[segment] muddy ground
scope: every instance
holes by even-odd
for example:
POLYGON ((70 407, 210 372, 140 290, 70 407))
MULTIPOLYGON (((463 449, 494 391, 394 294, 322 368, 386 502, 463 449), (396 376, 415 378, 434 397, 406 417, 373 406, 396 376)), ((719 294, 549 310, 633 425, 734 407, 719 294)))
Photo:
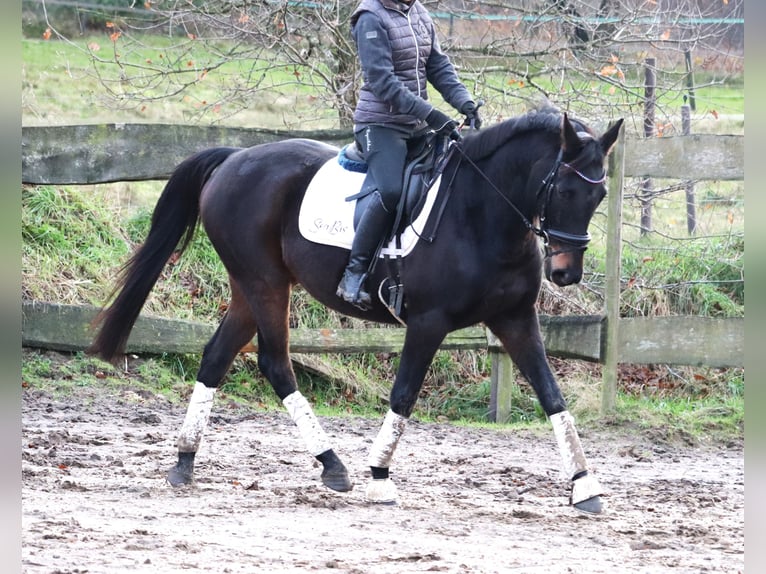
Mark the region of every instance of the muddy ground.
POLYGON ((165 473, 175 461, 175 439, 186 408, 157 397, 125 390, 114 396, 87 390, 75 398, 54 398, 38 390, 26 389, 23 398, 22 564, 24 573, 327 572, 387 574, 417 572, 472 573, 657 573, 744 572, 744 454, 742 442, 725 445, 678 444, 623 429, 580 430, 585 450, 606 492, 603 516, 585 516, 568 506, 568 487, 560 476, 558 452, 552 432, 540 434, 511 428, 473 429, 411 421, 399 446, 392 471, 402 496, 397 506, 374 506, 364 502, 367 450, 381 420, 334 418, 322 419, 357 484, 352 493, 336 494, 320 486, 319 471, 286 414, 254 412, 216 403, 208 432, 198 453, 195 486, 173 489, 165 483, 165 473))

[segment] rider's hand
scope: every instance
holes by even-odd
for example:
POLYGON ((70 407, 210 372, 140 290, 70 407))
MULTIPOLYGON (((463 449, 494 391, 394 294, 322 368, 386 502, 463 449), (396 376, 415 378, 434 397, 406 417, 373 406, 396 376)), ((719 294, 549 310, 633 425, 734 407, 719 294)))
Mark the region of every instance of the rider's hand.
POLYGON ((474 101, 467 101, 459 110, 461 114, 465 115, 466 119, 466 123, 470 128, 478 130, 482 124, 482 120, 479 114, 479 107, 474 101))
POLYGON ((453 139, 459 139, 460 135, 457 129, 458 125, 457 122, 444 113, 434 107, 429 113, 425 121, 435 132, 448 135, 453 139))

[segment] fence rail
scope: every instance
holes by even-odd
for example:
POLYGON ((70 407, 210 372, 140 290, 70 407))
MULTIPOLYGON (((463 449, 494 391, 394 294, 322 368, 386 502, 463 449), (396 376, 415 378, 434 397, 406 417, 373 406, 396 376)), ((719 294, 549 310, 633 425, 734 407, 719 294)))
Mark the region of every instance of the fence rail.
MULTIPOLYGON (((653 363, 721 367, 744 366, 744 319, 687 317, 619 318, 620 228, 623 180, 627 177, 661 177, 675 179, 744 180, 744 136, 699 135, 625 140, 624 131, 610 160, 609 237, 607 260, 607 290, 605 314, 596 316, 540 317, 547 354, 604 363, 603 411, 613 408, 618 363, 653 363)), ((219 145, 244 147, 294 137, 307 137, 338 146, 352 140, 351 131, 288 132, 275 130, 150 124, 108 124, 46 127, 22 127, 22 184, 81 184, 166 179, 177 164, 196 151, 219 145)), ((92 339, 89 327, 96 308, 67 306, 43 302, 23 302, 22 345, 72 351, 85 349, 92 339)), ((291 351, 297 353, 399 352, 403 343, 404 329, 378 328, 291 330, 291 351)), ((198 353, 215 329, 213 325, 141 316, 128 342, 128 352, 198 353)), ((476 327, 452 333, 444 342, 442 349, 488 349, 492 356, 492 411, 497 421, 505 421, 510 413, 509 388, 515 382, 510 360, 497 340, 484 328, 476 327)), ((243 349, 244 353, 258 351, 254 343, 243 349)))
MULTIPOLYGON (((243 147, 295 137, 313 138, 334 145, 341 145, 353 141, 351 130, 325 130, 306 132, 296 132, 260 129, 168 124, 99 124, 89 125, 22 127, 22 182, 30 184, 89 184, 125 181, 158 180, 167 179, 175 166, 188 156, 200 150, 219 145, 243 147)), ((683 179, 744 180, 744 135, 693 135, 646 139, 630 139, 626 142, 624 177, 659 177, 683 179)))
MULTIPOLYGON (((622 318, 618 347, 620 362, 637 364, 704 365, 714 367, 739 367, 744 365, 744 318, 711 318, 687 316, 622 318)), ((85 305, 64 305, 50 302, 24 301, 22 305, 22 345, 64 351, 84 351, 92 340, 91 323, 99 309, 85 305)), ((290 349, 299 353, 340 353, 399 352, 403 344, 405 332, 403 328, 370 327, 362 329, 297 328, 290 331, 290 349)), ((198 354, 215 331, 216 325, 192 321, 149 316, 141 314, 128 340, 127 353, 179 353, 198 354)), ((605 317, 601 315, 561 316, 539 315, 547 355, 603 363, 605 342, 604 326, 605 317)), ((504 352, 502 344, 484 327, 471 327, 450 333, 440 348, 444 350, 468 350, 487 349, 492 352, 504 352)), ((244 352, 258 352, 254 342, 244 348, 244 352)))

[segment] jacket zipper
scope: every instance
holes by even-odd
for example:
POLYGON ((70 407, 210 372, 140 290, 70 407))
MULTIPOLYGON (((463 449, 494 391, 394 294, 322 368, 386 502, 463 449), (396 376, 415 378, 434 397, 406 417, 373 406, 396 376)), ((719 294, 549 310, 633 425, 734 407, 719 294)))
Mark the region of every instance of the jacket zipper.
POLYGON ((418 97, 421 97, 421 85, 419 73, 420 72, 419 63, 420 59, 418 38, 412 26, 410 15, 410 10, 405 14, 408 24, 410 30, 414 40, 416 53, 416 71, 417 93, 418 97))

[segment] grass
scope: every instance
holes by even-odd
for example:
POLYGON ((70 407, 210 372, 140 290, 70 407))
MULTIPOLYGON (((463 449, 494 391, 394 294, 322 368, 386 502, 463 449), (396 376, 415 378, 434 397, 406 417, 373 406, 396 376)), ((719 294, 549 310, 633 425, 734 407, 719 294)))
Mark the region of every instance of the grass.
POLYGON ((265 128, 336 128, 337 114, 313 95, 315 81, 307 71, 298 83, 291 69, 271 67, 268 62, 234 62, 210 71, 203 82, 194 83, 194 79, 205 66, 206 55, 192 46, 184 59, 168 77, 179 84, 174 86, 143 77, 140 68, 152 60, 162 60, 172 40, 158 36, 150 36, 151 46, 136 42, 121 40, 120 66, 115 65, 109 35, 93 35, 65 41, 22 38, 22 121, 24 125, 131 122, 194 123, 203 119, 224 125, 247 125, 265 128), (221 101, 222 88, 249 76, 259 76, 258 67, 269 70, 256 93, 245 92, 244 99, 232 97, 227 101, 221 101), (173 92, 186 83, 191 84, 177 95, 162 97, 168 92, 173 92), (131 86, 121 80, 121 74, 129 74, 131 86), (94 59, 103 61, 94 66, 94 59))
POLYGON ((680 441, 695 444, 703 444, 726 443, 744 436, 744 396, 710 397, 699 399, 686 397, 670 398, 650 398, 621 394, 618 399, 616 416, 612 419, 613 423, 619 421, 623 424, 634 424, 639 432, 662 432, 658 437, 665 442, 680 441))
MULTIPOLYGON (((661 195, 655 203, 656 233, 643 238, 636 229, 639 207, 629 196, 624 213, 626 221, 623 275, 633 283, 623 293, 624 314, 682 313, 715 316, 744 315, 744 202, 743 183, 712 182, 697 185, 699 233, 696 238, 685 238, 685 208, 682 191, 661 195)), ((99 186, 42 186, 22 188, 22 296, 29 299, 101 305, 106 299, 116 270, 147 231, 151 211, 163 182, 125 182, 99 186)), ((144 108, 117 108, 103 97, 102 89, 92 74, 84 47, 95 38, 78 38, 78 46, 32 39, 23 39, 22 125, 157 121, 184 123, 199 116, 199 103, 212 97, 203 91, 169 102, 156 102, 144 108)), ((610 421, 663 429, 685 436, 741 436, 744 407, 744 370, 732 369, 711 375, 707 369, 674 370, 659 366, 655 370, 625 369, 616 412, 610 421)), ((25 351, 22 367, 23 384, 56 392, 77 393, 90 385, 131 387, 183 402, 195 379, 199 355, 175 355, 129 358, 124 368, 115 368, 85 356, 25 351)), ((203 233, 199 233, 183 258, 167 268, 144 309, 147 313, 217 323, 229 297, 225 273, 203 233)), ((345 374, 335 383, 299 368, 300 387, 321 414, 381 415, 387 408, 386 398, 398 364, 397 354, 367 354, 352 356, 321 356, 327 367, 345 374)), ((486 425, 490 390, 487 353, 439 352, 428 374, 414 416, 424 420, 486 425)), ((604 214, 593 220, 593 246, 587 253, 589 274, 584 285, 564 291, 546 285, 539 305, 543 312, 601 312, 604 214)), ((743 90, 738 84, 700 89, 694 131, 743 133, 743 90), (716 120, 710 110, 722 111, 716 120)), ((575 416, 598 425, 600 370, 591 364, 551 360, 565 395, 575 416)), ((282 408, 269 385, 259 373, 252 355, 238 358, 220 391, 225 400, 259 409, 282 408)), ((255 103, 231 123, 281 128, 285 111, 313 114, 330 125, 336 118, 298 94, 291 98, 255 103)), ((313 327, 363 326, 362 322, 339 317, 297 289, 293 296, 292 326, 313 327)), ((511 425, 547 425, 539 403, 527 383, 521 381, 513 388, 511 425)), ((670 99, 662 104, 673 108, 678 102, 670 99)))

